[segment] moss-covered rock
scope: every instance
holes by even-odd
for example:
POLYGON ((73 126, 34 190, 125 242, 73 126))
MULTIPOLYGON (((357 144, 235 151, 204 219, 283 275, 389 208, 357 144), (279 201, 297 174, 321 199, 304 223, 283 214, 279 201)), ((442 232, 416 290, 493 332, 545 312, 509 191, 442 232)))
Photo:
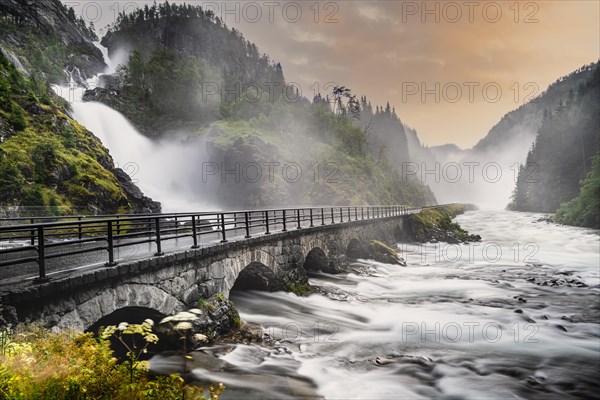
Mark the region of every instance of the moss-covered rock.
POLYGON ((397 264, 402 266, 406 266, 406 262, 403 258, 399 256, 398 252, 394 249, 382 242, 377 240, 374 240, 369 243, 367 247, 371 258, 376 261, 388 264, 397 264))
POLYGON ((470 242, 481 241, 480 235, 472 235, 465 231, 458 223, 451 221, 455 216, 461 214, 473 206, 468 205, 458 204, 452 204, 440 207, 423 209, 421 213, 409 215, 407 221, 407 230, 403 239, 419 242, 435 242, 439 241, 451 243, 470 242))

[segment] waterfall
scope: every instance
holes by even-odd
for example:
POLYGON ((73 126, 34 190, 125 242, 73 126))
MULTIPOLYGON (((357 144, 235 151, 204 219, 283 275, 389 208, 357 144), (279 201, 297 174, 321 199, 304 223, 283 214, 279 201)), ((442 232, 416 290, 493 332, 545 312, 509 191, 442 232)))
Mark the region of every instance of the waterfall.
MULTIPOLYGON (((77 84, 68 70, 69 78, 69 86, 53 86, 56 93, 70 102, 73 110, 72 117, 96 135, 109 150, 117 166, 126 171, 146 196, 162 203, 164 212, 198 211, 213 209, 206 200, 199 197, 198 188, 200 182, 194 166, 199 165, 204 151, 197 141, 192 144, 173 141, 154 141, 141 134, 121 113, 106 105, 96 102, 83 102, 82 97, 86 89, 77 84)), ((103 53, 107 67, 105 74, 116 71, 116 66, 108 57, 108 50, 97 42, 95 44, 103 53)), ((101 74, 87 80, 88 87, 95 87, 101 74)))

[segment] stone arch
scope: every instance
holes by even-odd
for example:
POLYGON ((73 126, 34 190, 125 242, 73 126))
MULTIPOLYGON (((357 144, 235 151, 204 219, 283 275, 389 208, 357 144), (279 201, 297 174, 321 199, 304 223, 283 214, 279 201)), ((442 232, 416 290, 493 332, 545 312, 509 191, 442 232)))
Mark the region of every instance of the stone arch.
POLYGON ((367 250, 360 240, 356 238, 352 238, 348 243, 345 253, 348 258, 353 259, 366 258, 370 258, 367 250))
POLYGON ((124 307, 116 310, 109 314, 103 316, 92 325, 85 330, 89 332, 96 333, 99 328, 111 325, 117 325, 122 322, 137 324, 141 323, 147 319, 152 319, 157 325, 160 320, 166 316, 165 314, 154 309, 143 307, 133 306, 131 307, 124 307))
POLYGON ((307 254, 304 261, 303 268, 307 273, 323 271, 321 272, 332 272, 331 269, 330 261, 325 252, 322 248, 317 246, 312 248, 307 254))
POLYGON ((275 291, 281 289, 282 285, 280 280, 273 271, 273 270, 262 263, 257 261, 252 261, 240 271, 231 288, 230 291, 237 290, 241 291, 248 290, 275 291))
POLYGON ((265 276, 272 278, 273 275, 277 277, 278 266, 276 257, 272 254, 269 248, 260 247, 258 248, 245 250, 235 256, 218 261, 209 266, 210 276, 211 279, 215 279, 219 282, 215 286, 214 291, 209 294, 221 293, 227 298, 243 270, 251 264, 256 263, 260 264, 272 272, 271 273, 265 272, 265 276))
POLYGON ((184 304, 172 295, 152 285, 138 284, 123 284, 113 288, 107 288, 92 298, 80 304, 76 305, 74 309, 64 314, 56 325, 57 329, 73 328, 83 331, 88 329, 104 316, 109 315, 120 309, 136 307, 145 309, 149 309, 165 315, 171 314, 184 308, 184 304))

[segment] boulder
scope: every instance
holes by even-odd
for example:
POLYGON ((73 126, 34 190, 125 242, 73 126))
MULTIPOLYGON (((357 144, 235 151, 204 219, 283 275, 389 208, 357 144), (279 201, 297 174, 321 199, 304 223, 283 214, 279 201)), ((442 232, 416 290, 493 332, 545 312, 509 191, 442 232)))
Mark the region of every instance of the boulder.
POLYGON ((370 254, 370 258, 374 259, 376 261, 388 264, 395 264, 403 266, 407 266, 405 260, 401 257, 399 255, 396 250, 395 250, 382 242, 376 240, 372 240, 367 247, 370 254))

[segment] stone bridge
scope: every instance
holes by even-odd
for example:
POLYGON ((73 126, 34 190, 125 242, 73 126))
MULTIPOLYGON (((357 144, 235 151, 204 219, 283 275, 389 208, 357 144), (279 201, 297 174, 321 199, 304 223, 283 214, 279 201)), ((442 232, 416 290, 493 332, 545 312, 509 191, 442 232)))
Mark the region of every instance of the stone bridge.
POLYGON ((0 299, 5 314, 9 311, 12 318, 20 321, 35 320, 49 327, 64 328, 70 327, 80 330, 87 330, 103 317, 127 308, 136 308, 165 315, 196 306, 199 300, 220 293, 227 297, 232 289, 293 290, 294 286, 307 283, 307 271, 316 270, 330 271, 336 268, 350 250, 365 245, 375 239, 392 243, 402 236, 407 215, 397 215, 378 219, 363 220, 262 234, 248 239, 220 243, 194 249, 180 250, 164 255, 102 267, 73 276, 69 276, 38 284, 32 284, 4 293, 0 299))

